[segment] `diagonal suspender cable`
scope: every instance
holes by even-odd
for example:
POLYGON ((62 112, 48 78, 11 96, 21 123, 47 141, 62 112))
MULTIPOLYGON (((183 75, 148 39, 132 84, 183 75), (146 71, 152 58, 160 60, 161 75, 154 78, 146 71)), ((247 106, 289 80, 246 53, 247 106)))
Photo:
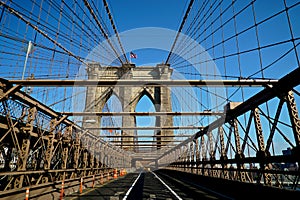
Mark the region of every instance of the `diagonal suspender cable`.
POLYGON ((84 62, 80 56, 77 56, 70 51, 62 45, 59 43, 54 39, 47 35, 44 31, 40 30, 37 26, 33 25, 30 21, 26 19, 14 9, 9 6, 2 1, 1 0, 0 5, 8 9, 9 11, 10 12, 17 17, 33 28, 35 30, 46 38, 56 45, 62 49, 68 54, 73 57, 87 66, 87 63, 84 62))
POLYGON ((190 0, 189 4, 184 16, 179 28, 179 29, 177 33, 173 44, 172 45, 171 49, 169 53, 165 63, 167 64, 169 61, 171 55, 175 47, 177 41, 185 23, 190 11, 192 6, 194 2, 194 0, 190 0))
POLYGON ((128 58, 127 60, 126 54, 122 45, 117 29, 113 20, 113 19, 112 15, 110 11, 106 0, 103 0, 103 3, 106 9, 106 11, 109 17, 110 21, 110 22, 115 33, 119 44, 123 55, 125 59, 126 63, 128 63, 128 58))
POLYGON ((119 63, 123 64, 123 62, 120 57, 114 46, 113 47, 112 43, 109 38, 107 34, 101 24, 95 13, 92 8, 88 1, 89 0, 84 0, 84 3, 87 8, 91 14, 98 26, 99 27, 102 34, 107 41, 110 46, 117 57, 117 59, 121 62, 119 63))

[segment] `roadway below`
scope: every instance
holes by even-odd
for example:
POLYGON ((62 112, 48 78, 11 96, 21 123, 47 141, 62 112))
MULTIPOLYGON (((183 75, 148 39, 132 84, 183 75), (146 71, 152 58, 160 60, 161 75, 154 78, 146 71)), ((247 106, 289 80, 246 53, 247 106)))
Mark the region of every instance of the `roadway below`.
POLYGON ((166 174, 158 172, 144 172, 139 173, 131 173, 113 180, 103 185, 96 185, 95 188, 89 188, 85 190, 81 194, 75 193, 64 198, 64 200, 90 200, 94 199, 101 200, 120 200, 118 199, 127 200, 171 200, 175 199, 180 200, 207 199, 233 199, 229 197, 213 191, 203 187, 195 186, 194 184, 174 178, 166 174))

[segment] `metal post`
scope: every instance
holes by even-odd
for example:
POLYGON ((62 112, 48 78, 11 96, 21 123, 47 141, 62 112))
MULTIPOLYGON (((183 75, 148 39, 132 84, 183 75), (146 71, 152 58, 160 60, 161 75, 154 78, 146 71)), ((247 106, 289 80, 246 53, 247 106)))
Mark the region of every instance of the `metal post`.
POLYGON ((33 42, 29 41, 27 49, 26 56, 24 64, 22 76, 22 80, 24 80, 25 73, 26 69, 27 62, 30 52, 31 54, 32 47, 32 43, 33 42))

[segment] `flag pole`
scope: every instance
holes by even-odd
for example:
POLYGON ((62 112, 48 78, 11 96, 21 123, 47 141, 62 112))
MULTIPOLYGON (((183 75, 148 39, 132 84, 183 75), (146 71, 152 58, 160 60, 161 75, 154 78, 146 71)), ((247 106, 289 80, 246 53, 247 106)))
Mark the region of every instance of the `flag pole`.
POLYGON ((130 64, 132 63, 131 60, 131 54, 129 52, 130 64))
POLYGON ((30 53, 32 44, 31 41, 29 41, 27 51, 25 60, 23 70, 22 76, 22 80, 24 80, 25 73, 26 69, 27 62, 29 54, 30 53))

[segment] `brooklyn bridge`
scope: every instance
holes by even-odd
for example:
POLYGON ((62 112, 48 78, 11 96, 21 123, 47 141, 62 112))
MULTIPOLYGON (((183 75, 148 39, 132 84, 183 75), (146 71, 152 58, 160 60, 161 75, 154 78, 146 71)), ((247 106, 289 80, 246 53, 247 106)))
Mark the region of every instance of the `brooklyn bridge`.
POLYGON ((215 199, 294 198, 300 196, 300 120, 298 111, 300 102, 300 0, 222 0, 154 1, 70 0, 0 0, 0 199, 57 199, 61 200, 80 199, 215 199))

